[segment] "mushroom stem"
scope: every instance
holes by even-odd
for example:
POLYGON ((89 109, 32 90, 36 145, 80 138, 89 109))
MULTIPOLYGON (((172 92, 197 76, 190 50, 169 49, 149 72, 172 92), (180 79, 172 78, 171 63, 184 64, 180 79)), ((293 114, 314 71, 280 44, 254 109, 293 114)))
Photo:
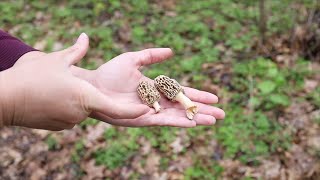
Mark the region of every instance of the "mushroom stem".
POLYGON ((196 105, 186 96, 181 91, 176 95, 177 96, 173 99, 179 102, 181 104, 182 104, 186 111, 186 116, 187 114, 188 119, 192 120, 194 116, 198 111, 198 109, 196 105))
POLYGON ((161 109, 161 106, 160 105, 156 100, 153 104, 153 106, 157 114, 161 109))

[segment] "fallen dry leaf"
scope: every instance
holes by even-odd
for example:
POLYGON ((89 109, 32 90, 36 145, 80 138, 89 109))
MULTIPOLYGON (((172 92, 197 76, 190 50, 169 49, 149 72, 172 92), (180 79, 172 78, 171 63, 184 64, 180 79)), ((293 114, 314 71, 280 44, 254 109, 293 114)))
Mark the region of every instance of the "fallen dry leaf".
POLYGON ((184 148, 183 144, 182 146, 181 138, 179 137, 177 137, 170 145, 170 147, 172 147, 174 153, 180 153, 184 148))
POLYGON ((103 138, 103 135, 106 130, 107 129, 111 127, 111 125, 103 122, 99 122, 96 126, 89 126, 87 129, 88 133, 85 139, 85 141, 84 143, 87 148, 89 148, 93 146, 99 138, 103 138))
POLYGON ((280 162, 276 160, 274 161, 273 161, 266 160, 262 162, 262 165, 260 171, 263 172, 263 179, 271 179, 269 180, 275 179, 279 179, 281 174, 281 166, 280 162))
POLYGON ((152 148, 152 147, 151 143, 147 140, 146 139, 145 137, 140 137, 139 140, 139 142, 141 145, 140 151, 142 155, 146 155, 149 154, 152 148))
POLYGON ((32 174, 30 178, 32 180, 37 180, 44 179, 45 175, 46 175, 46 171, 45 171, 42 169, 38 168, 34 170, 33 169, 32 174))
POLYGON ((183 157, 181 157, 174 161, 170 163, 170 166, 168 167, 168 171, 173 172, 173 171, 177 171, 183 173, 187 168, 192 166, 193 164, 193 162, 191 154, 189 155, 187 155, 183 157))
POLYGON ((101 179, 104 177, 104 173, 105 167, 103 166, 99 166, 95 165, 95 160, 93 159, 88 162, 83 162, 81 163, 81 167, 86 173, 86 174, 82 179, 86 180, 101 179))
POLYGON ((308 80, 305 80, 304 88, 307 93, 309 93, 313 92, 316 88, 317 86, 318 88, 319 82, 315 80, 306 79, 308 80))
POLYGON ((53 44, 52 51, 58 51, 63 49, 64 47, 63 43, 59 42, 56 42, 53 44))
POLYGON ((146 162, 145 169, 147 174, 155 174, 153 173, 158 172, 160 163, 160 159, 161 157, 157 154, 153 152, 154 153, 149 154, 146 160, 146 162))
POLYGON ((47 40, 45 39, 40 41, 39 41, 35 43, 33 47, 38 50, 43 51, 44 51, 47 44, 47 40))
POLYGON ((0 150, 0 168, 5 168, 9 166, 10 165, 14 165, 14 166, 21 162, 22 158, 23 159, 21 154, 20 152, 15 150, 11 148, 3 147, 1 147, 0 150))

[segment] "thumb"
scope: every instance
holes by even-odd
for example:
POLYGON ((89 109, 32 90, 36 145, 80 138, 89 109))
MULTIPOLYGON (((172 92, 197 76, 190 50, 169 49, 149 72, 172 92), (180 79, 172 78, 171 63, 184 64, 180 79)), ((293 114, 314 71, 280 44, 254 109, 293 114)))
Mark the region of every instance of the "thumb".
POLYGON ((150 111, 149 107, 145 105, 132 104, 126 103, 120 103, 116 102, 109 97, 100 92, 99 90, 94 87, 90 85, 87 89, 87 94, 88 104, 89 110, 102 113, 103 114, 115 119, 134 119, 150 111))
POLYGON ((82 33, 78 38, 75 44, 72 46, 66 49, 61 52, 62 53, 65 55, 65 60, 67 61, 67 65, 70 66, 80 61, 86 54, 88 50, 89 46, 89 40, 88 36, 84 33, 82 33))

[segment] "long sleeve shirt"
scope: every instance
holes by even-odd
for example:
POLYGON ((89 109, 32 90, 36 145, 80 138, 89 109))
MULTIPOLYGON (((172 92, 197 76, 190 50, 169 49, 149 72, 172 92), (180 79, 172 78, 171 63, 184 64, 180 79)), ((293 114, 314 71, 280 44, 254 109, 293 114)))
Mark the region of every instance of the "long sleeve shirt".
POLYGON ((35 51, 35 49, 27 45, 18 39, 1 30, 0 31, 0 71, 6 70, 7 69, 13 66, 20 57, 27 53, 31 51, 35 51))

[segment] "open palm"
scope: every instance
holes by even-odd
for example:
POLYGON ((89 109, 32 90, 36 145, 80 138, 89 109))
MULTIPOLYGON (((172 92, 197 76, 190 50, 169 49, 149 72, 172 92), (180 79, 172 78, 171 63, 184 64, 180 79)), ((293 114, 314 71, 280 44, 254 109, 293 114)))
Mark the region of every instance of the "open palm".
MULTIPOLYGON (((91 83, 103 93, 112 98, 116 102, 125 104, 135 105, 137 111, 143 111, 142 101, 139 98, 136 90, 140 81, 145 80, 152 82, 152 80, 144 76, 140 71, 140 67, 160 62, 165 60, 172 56, 172 51, 167 48, 155 48, 136 52, 132 52, 121 54, 100 67, 96 70, 90 73, 94 73, 91 83)), ((197 125, 211 125, 215 123, 216 119, 220 119, 224 118, 224 111, 218 108, 208 105, 213 103, 217 103, 218 99, 215 95, 202 91, 190 88, 184 87, 185 92, 188 97, 196 103, 199 109, 199 113, 194 118, 194 122, 186 118, 185 111, 181 105, 170 101, 163 97, 161 99, 160 104, 162 108, 159 113, 155 113, 154 109, 150 108, 150 111, 146 111, 146 113, 134 119, 114 119, 110 118, 106 115, 96 112, 91 113, 91 117, 116 125, 133 127, 150 126, 166 126, 189 127, 193 127, 197 125)), ((115 112, 120 114, 122 112, 115 112)))

